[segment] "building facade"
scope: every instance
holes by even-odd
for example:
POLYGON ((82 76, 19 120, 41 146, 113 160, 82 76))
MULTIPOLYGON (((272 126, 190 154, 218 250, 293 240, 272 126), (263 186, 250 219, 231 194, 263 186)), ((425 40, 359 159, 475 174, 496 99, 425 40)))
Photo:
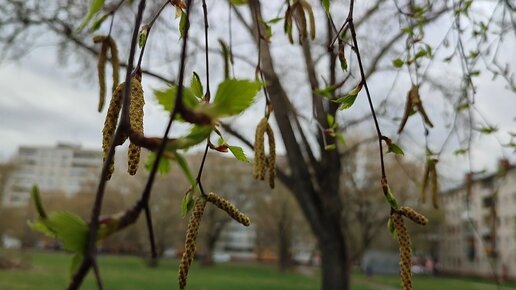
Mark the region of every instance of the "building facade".
POLYGON ((465 182, 463 186, 447 192, 442 195, 444 220, 440 235, 439 260, 440 270, 446 273, 465 275, 472 275, 500 279, 511 279, 516 280, 516 166, 508 166, 505 162, 505 174, 495 174, 480 178, 475 178, 471 175, 466 175, 465 182))
POLYGON ((38 185, 41 192, 51 192, 62 193, 71 196, 78 192, 87 182, 93 182, 98 179, 98 175, 102 166, 102 152, 99 150, 87 150, 82 148, 78 145, 64 144, 57 144, 57 146, 22 146, 18 148, 18 152, 14 159, 16 166, 15 171, 6 179, 2 203, 5 207, 18 207, 25 206, 29 203, 31 190, 33 185, 38 185))

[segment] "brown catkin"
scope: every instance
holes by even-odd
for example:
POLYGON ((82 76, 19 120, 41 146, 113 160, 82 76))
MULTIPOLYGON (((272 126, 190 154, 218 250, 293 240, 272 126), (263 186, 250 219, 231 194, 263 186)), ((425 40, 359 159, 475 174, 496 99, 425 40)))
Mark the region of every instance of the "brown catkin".
POLYGON ((250 219, 246 215, 241 212, 232 204, 226 199, 216 194, 217 193, 210 192, 206 197, 207 200, 212 203, 219 208, 227 212, 229 216, 230 216, 235 220, 245 226, 249 226, 250 224, 250 219))
POLYGON ((428 219, 424 216, 413 209, 409 207, 401 207, 398 212, 410 219, 416 223, 421 225, 425 225, 428 223, 428 219))
POLYGON ((198 198, 195 203, 194 208, 190 217, 187 229, 185 244, 185 249, 182 256, 179 268, 179 272, 178 279, 180 289, 184 289, 186 285, 187 281, 187 277, 189 269, 194 257, 196 248, 196 241, 202 216, 205 208, 206 202, 205 198, 198 198))
MULTIPOLYGON (((140 79, 137 77, 133 77, 131 83, 130 104, 130 108, 129 113, 131 129, 139 134, 143 134, 143 117, 144 113, 143 109, 144 105, 144 97, 142 85, 140 79)), ((131 175, 135 175, 137 171, 140 159, 141 147, 131 142, 129 146, 128 153, 128 173, 131 175)))
POLYGON ((412 290, 411 264, 411 244, 410 237, 404 223, 402 216, 394 212, 391 216, 391 220, 396 230, 399 244, 400 258, 400 276, 402 284, 402 290, 412 290))
MULTIPOLYGON (((106 159, 109 149, 113 140, 113 135, 115 131, 118 121, 120 111, 122 103, 122 97, 125 85, 124 84, 120 84, 113 93, 108 109, 106 116, 102 133, 103 137, 102 141, 103 155, 104 160, 106 159)), ((109 171, 107 177, 108 181, 110 179, 114 170, 114 158, 110 164, 109 171)))
POLYGON ((261 120, 257 126, 256 130, 255 139, 255 158, 253 168, 253 174, 256 179, 264 180, 265 176, 266 168, 266 162, 264 144, 264 135, 267 128, 268 123, 265 117, 261 119, 261 120))
POLYGON ((112 73, 112 77, 113 81, 112 86, 112 91, 114 91, 118 85, 119 81, 119 75, 120 65, 118 55, 118 51, 115 40, 109 36, 98 35, 100 36, 94 36, 93 41, 95 43, 102 43, 101 50, 100 48, 99 54, 98 65, 97 63, 99 86, 99 98, 98 111, 101 112, 104 106, 105 102, 106 87, 105 78, 105 67, 107 60, 107 52, 109 48, 111 52, 112 73))
POLYGON ((104 106, 105 102, 106 87, 105 78, 105 66, 107 59, 107 51, 109 47, 109 43, 106 36, 95 36, 93 39, 94 43, 102 43, 99 53, 98 61, 97 66, 99 86, 99 95, 98 112, 101 112, 104 106))
POLYGON ((431 184, 432 202, 434 208, 437 209, 439 208, 438 193, 439 189, 438 182, 438 177, 437 173, 436 164, 437 161, 432 161, 431 181, 430 179, 431 184))
POLYGON ((276 162, 275 141, 274 134, 272 128, 267 122, 267 126, 266 131, 268 136, 269 150, 268 162, 267 167, 268 165, 269 179, 269 185, 272 190, 275 186, 275 178, 276 162))
POLYGON ((118 85, 119 83, 119 78, 120 64, 118 56, 118 51, 116 43, 111 37, 109 42, 111 55, 112 71, 112 90, 114 91, 118 85))

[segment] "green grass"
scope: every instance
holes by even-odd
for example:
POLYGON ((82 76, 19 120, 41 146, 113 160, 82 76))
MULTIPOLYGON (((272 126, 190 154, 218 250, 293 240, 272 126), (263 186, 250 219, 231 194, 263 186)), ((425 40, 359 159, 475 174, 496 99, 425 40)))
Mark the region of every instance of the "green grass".
MULTIPOLYGON (((293 272, 281 273, 273 266, 254 264, 232 263, 225 263, 209 268, 204 268, 194 264, 190 271, 187 289, 192 290, 280 290, 287 289, 300 290, 319 289, 320 283, 317 271, 310 275, 293 272)), ((148 268, 142 259, 133 257, 111 256, 100 256, 99 263, 104 283, 107 290, 165 290, 178 289, 177 282, 177 269, 178 261, 174 259, 168 259, 162 260, 159 267, 154 269, 148 268)), ((69 279, 68 267, 72 257, 62 253, 34 252, 27 252, 26 258, 30 257, 32 266, 27 269, 6 270, 0 271, 0 290, 54 290, 65 289, 69 279)), ((414 279, 415 290, 430 290, 443 289, 466 290, 495 290, 495 286, 484 281, 461 279, 437 278, 417 275, 414 279)), ((399 278, 395 276, 378 276, 368 279, 361 274, 352 274, 352 290, 386 290, 399 289, 399 278)), ((81 290, 92 290, 96 289, 94 281, 90 273, 81 290)), ((516 289, 516 285, 512 284, 512 288, 505 285, 502 289, 516 289)))

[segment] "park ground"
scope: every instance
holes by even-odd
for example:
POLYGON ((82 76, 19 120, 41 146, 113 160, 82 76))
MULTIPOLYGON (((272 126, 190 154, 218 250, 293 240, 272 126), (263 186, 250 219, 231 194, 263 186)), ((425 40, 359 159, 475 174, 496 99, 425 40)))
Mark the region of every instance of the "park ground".
MULTIPOLYGON (((268 265, 241 263, 223 263, 210 268, 201 267, 194 263, 193 267, 190 272, 187 289, 192 290, 281 290, 285 289, 300 290, 314 290, 319 289, 319 280, 317 271, 293 270, 286 273, 279 272, 274 266, 268 265)), ((178 262, 175 258, 162 260, 158 268, 148 268, 141 258, 124 256, 102 256, 99 260, 102 276, 106 289, 141 290, 163 290, 178 289, 177 282, 177 272, 178 262)), ((32 266, 0 271, 0 290, 48 290, 65 289, 69 276, 68 269, 72 256, 62 253, 28 251, 14 254, 23 258, 24 263, 32 266)), ((516 289, 516 283, 504 284, 499 287, 488 281, 458 278, 447 278, 424 276, 414 276, 414 290, 423 290, 450 289, 457 290, 505 290, 516 289)), ((398 276, 375 276, 367 279, 363 274, 354 273, 352 277, 352 290, 393 290, 400 289, 398 276)), ((92 290, 97 289, 90 274, 81 290, 92 290)))

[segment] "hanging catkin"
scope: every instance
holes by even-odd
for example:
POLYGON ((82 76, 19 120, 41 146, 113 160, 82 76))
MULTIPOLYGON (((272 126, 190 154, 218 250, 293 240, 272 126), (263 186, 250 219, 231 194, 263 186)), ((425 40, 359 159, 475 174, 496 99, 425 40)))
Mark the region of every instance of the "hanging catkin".
POLYGON ((410 219, 414 222, 421 225, 425 225, 428 223, 428 219, 424 216, 413 209, 409 207, 401 207, 398 212, 410 219))
POLYGON ((400 276, 402 284, 402 290, 412 290, 411 262, 411 255, 412 257, 411 248, 411 244, 410 237, 407 230, 403 219, 401 215, 397 213, 393 213, 391 216, 391 220, 396 230, 399 244, 400 258, 400 276))
POLYGON ((246 215, 241 212, 232 204, 226 199, 212 192, 210 192, 206 197, 207 201, 208 201, 214 204, 214 205, 228 213, 228 215, 238 222, 246 226, 250 226, 250 219, 246 215))
POLYGON ((108 48, 111 52, 112 74, 112 91, 114 91, 118 85, 119 81, 119 72, 120 66, 118 56, 118 51, 115 40, 109 36, 100 35, 93 38, 93 43, 102 43, 101 48, 99 52, 99 56, 97 65, 99 85, 99 96, 98 111, 101 112, 104 106, 105 102, 106 89, 105 76, 105 67, 107 60, 107 56, 108 48))
POLYGON ((273 131, 266 117, 263 117, 257 126, 256 130, 255 139, 255 158, 253 168, 253 174, 255 179, 264 180, 268 170, 269 176, 269 184, 272 189, 275 185, 275 161, 276 157, 275 148, 275 140, 273 131), (265 134, 267 134, 269 147, 269 155, 266 159, 264 142, 265 140, 265 134))
MULTIPOLYGON (((122 98, 125 85, 123 84, 118 85, 113 93, 108 109, 106 116, 102 133, 103 137, 102 141, 103 155, 104 160, 106 159, 109 149, 113 140, 113 135, 115 131, 118 121, 120 111, 122 103, 122 98)), ((114 170, 114 157, 108 171, 107 179, 110 179, 114 170)))
MULTIPOLYGON (((143 135, 144 130, 143 127, 143 119, 144 113, 143 109, 144 105, 144 95, 142 86, 140 78, 136 76, 132 78, 131 84, 130 105, 130 110, 129 115, 130 119, 130 123, 132 131, 136 132, 143 135)), ((129 146, 128 153, 128 173, 132 175, 136 174, 138 167, 140 159, 141 147, 131 142, 129 146)))
POLYGON ((195 203, 194 208, 190 217, 187 229, 185 244, 185 249, 182 256, 179 268, 179 272, 178 279, 180 289, 184 289, 186 285, 187 281, 187 277, 189 269, 194 257, 196 248, 196 241, 199 230, 200 223, 205 207, 207 201, 203 198, 198 198, 195 203))

